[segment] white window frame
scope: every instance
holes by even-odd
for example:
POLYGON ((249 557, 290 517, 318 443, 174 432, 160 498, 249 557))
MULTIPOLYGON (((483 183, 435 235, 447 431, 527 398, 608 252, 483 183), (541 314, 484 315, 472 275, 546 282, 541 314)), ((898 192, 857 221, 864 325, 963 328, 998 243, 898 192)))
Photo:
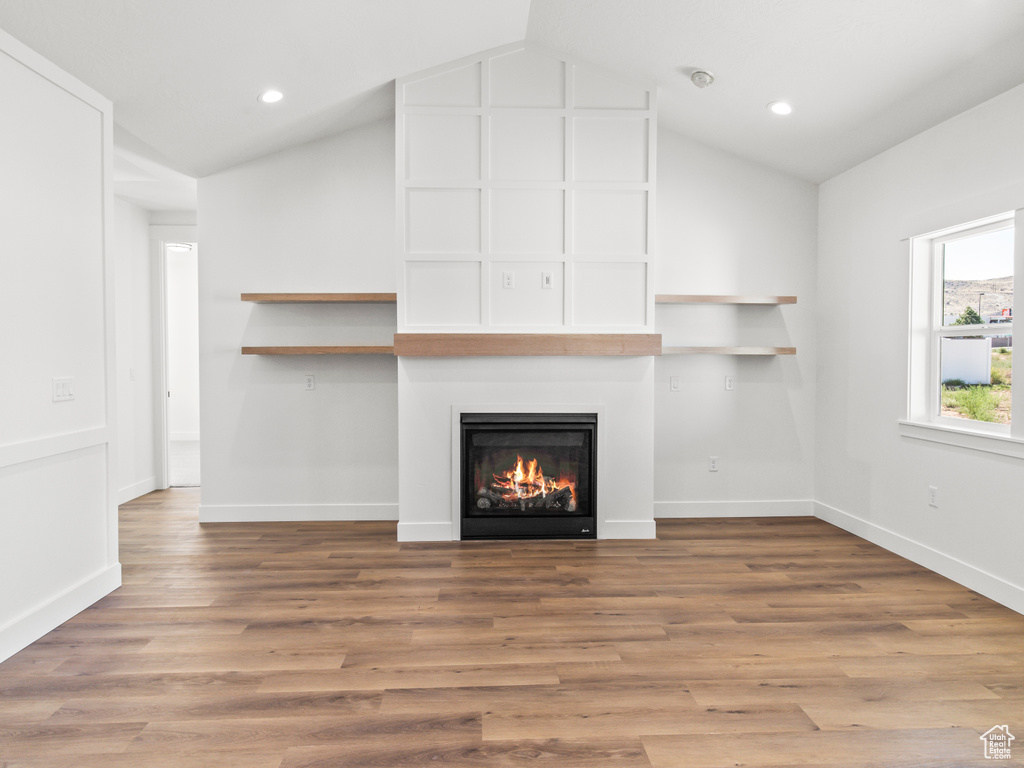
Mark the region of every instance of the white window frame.
MULTIPOLYGON (((947 326, 943 324, 943 247, 945 243, 1001 229, 1014 228, 1014 276, 1024 275, 1024 208, 911 238, 910 308, 907 406, 905 418, 900 420, 900 433, 909 437, 994 453, 1024 458, 1024 369, 1024 363, 1016 363, 1018 355, 1014 354, 1011 425, 993 424, 941 415, 940 348, 942 338, 969 335, 993 335, 992 325, 947 326)), ((1012 334, 1012 322, 998 325, 999 334, 1012 334)))

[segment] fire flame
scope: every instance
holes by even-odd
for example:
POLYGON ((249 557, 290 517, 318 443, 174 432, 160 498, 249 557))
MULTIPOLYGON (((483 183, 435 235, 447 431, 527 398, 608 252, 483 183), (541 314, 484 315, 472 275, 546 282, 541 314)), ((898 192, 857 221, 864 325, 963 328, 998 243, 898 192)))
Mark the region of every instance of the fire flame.
POLYGON ((517 461, 513 467, 501 474, 494 474, 493 488, 507 501, 531 498, 538 496, 544 497, 563 488, 569 488, 574 501, 576 501, 575 476, 563 474, 557 478, 545 476, 537 459, 530 459, 525 466, 521 456, 517 456, 517 461))

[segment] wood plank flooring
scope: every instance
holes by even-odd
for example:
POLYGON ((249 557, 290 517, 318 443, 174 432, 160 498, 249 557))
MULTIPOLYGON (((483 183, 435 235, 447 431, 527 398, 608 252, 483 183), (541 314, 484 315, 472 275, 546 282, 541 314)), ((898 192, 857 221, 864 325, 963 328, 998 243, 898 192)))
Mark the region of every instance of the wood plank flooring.
POLYGON ((124 586, 0 666, 0 768, 267 768, 456 766, 465 767, 647 768, 985 766, 980 735, 998 723, 1017 735, 1013 764, 1024 765, 1024 617, 824 522, 810 518, 659 521, 656 541, 585 541, 397 543, 394 522, 197 525, 198 489, 179 489, 147 495, 120 510, 124 586))

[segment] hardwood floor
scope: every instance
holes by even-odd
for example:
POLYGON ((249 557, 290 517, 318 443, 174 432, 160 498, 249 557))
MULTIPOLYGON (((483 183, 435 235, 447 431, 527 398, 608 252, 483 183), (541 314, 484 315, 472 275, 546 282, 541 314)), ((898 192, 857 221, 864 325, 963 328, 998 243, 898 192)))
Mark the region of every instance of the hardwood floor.
POLYGON ((121 546, 124 586, 0 666, 0 768, 294 768, 320 766, 550 766, 561 768, 724 768, 728 766, 985 766, 981 734, 1002 723, 1018 736, 1015 759, 997 764, 1024 764, 1024 617, 917 566, 814 518, 659 521, 657 541, 587 541, 396 543, 394 523, 196 524, 197 488, 154 493, 121 508, 121 546))

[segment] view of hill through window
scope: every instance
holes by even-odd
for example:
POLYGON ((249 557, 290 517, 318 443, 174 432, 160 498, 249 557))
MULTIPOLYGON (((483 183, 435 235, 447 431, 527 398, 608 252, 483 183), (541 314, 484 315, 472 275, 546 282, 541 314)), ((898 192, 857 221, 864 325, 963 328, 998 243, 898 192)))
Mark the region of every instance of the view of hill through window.
POLYGON ((944 247, 944 325, 952 324, 970 306, 983 317, 999 314, 1013 306, 1013 253, 1014 231, 1011 227, 948 242, 944 247))
POLYGON ((1013 312, 1014 254, 1014 231, 1011 226, 948 241, 943 246, 943 326, 990 325, 992 331, 977 335, 947 336, 941 339, 941 412, 943 416, 1007 424, 1011 421, 1012 334, 1009 330, 1013 312))

